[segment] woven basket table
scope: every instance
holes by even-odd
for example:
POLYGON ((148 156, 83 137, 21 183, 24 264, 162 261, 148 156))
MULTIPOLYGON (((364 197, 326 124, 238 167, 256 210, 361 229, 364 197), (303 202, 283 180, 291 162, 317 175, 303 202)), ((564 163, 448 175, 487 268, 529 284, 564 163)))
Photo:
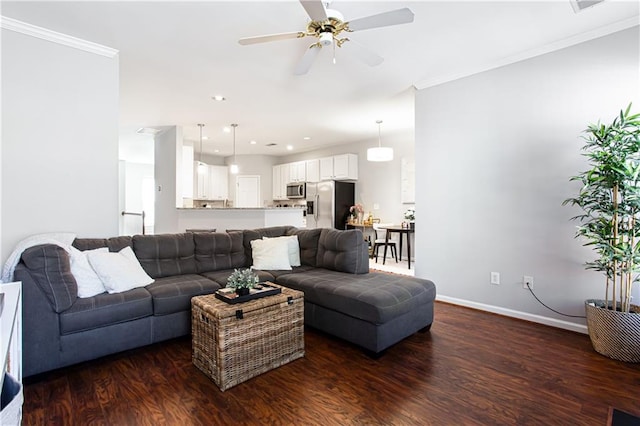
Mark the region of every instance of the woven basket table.
POLYGON ((269 283, 282 289, 280 294, 236 304, 228 304, 212 295, 192 297, 192 360, 194 365, 212 379, 220 389, 224 391, 251 378, 304 356, 304 300, 302 292, 269 283))

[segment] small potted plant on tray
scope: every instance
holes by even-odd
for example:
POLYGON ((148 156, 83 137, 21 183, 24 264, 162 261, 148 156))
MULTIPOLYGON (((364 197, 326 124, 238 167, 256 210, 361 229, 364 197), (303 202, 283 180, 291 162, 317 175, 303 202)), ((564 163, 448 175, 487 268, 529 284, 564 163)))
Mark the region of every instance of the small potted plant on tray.
POLYGON ((586 263, 586 268, 602 272, 605 277, 606 288, 603 300, 586 300, 585 305, 588 330, 594 349, 599 353, 614 359, 630 362, 640 362, 640 307, 631 303, 632 286, 638 282, 640 270, 640 114, 630 115, 630 106, 609 124, 592 124, 586 130, 584 152, 591 168, 570 179, 583 184, 576 197, 567 199, 564 203, 580 207, 583 213, 573 218, 580 222, 575 235, 585 239, 585 245, 593 247, 598 256, 595 260, 586 263))
POLYGON ((234 271, 229 277, 227 281, 227 287, 235 289, 236 294, 239 296, 245 296, 250 293, 250 289, 254 287, 259 281, 258 275, 254 274, 251 268, 245 269, 234 269, 234 271))

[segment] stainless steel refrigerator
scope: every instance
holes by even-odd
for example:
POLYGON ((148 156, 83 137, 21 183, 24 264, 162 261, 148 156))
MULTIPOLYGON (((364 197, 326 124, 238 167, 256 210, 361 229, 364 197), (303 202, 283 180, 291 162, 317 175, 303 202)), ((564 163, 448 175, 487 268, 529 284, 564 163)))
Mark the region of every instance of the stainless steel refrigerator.
POLYGON ((306 197, 307 205, 306 224, 307 228, 328 228, 345 229, 350 207, 355 204, 355 183, 351 182, 333 181, 325 181, 317 183, 306 183, 306 197))

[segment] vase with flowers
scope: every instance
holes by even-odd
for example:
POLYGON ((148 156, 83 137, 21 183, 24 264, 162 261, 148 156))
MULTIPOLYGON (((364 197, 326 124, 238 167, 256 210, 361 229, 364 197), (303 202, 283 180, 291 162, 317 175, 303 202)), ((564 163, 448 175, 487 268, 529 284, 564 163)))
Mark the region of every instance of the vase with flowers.
POLYGON ((363 219, 364 211, 362 204, 357 203, 356 204, 350 207, 350 214, 352 218, 352 222, 357 223, 362 223, 363 219))
POLYGON ((410 208, 406 210, 404 214, 404 218, 409 221, 409 225, 410 229, 415 229, 415 208, 410 208))

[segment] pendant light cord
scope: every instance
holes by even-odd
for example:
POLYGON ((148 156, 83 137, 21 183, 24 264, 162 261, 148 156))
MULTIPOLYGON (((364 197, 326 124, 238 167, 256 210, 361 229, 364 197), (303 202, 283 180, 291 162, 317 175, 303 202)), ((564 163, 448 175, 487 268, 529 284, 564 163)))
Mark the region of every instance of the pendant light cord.
POLYGON ((376 123, 378 124, 379 136, 379 143, 378 147, 381 148, 381 126, 382 120, 377 120, 376 123))
POLYGON ((234 123, 231 125, 233 129, 233 164, 236 164, 236 127, 239 125, 234 123))
POLYGON ((200 129, 200 145, 199 160, 200 164, 202 161, 202 130, 204 126, 204 124, 198 124, 198 125, 200 129))

